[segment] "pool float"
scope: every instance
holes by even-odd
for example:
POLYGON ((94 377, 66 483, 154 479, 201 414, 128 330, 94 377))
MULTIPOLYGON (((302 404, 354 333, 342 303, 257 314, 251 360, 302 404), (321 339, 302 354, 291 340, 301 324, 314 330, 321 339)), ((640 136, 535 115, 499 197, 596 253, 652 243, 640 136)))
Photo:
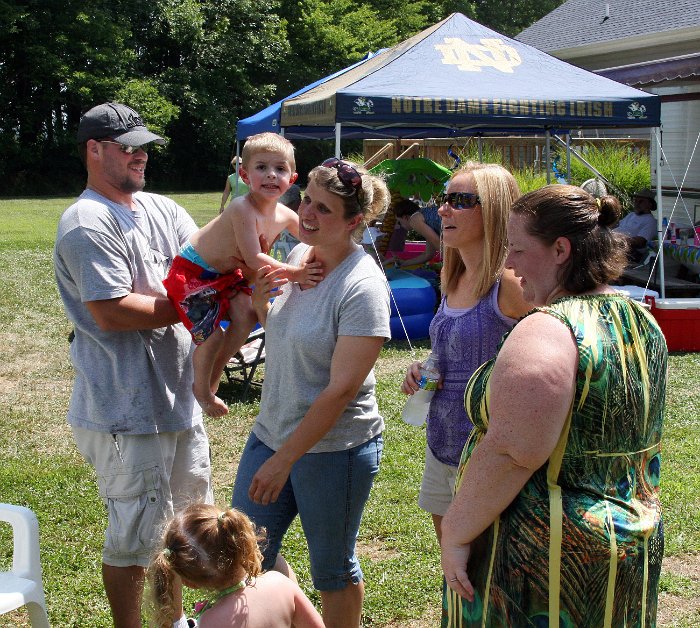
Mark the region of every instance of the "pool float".
POLYGON ((409 272, 396 269, 388 269, 386 274, 393 297, 390 299, 391 309, 390 327, 393 340, 405 340, 407 336, 412 340, 427 338, 430 323, 434 315, 437 298, 436 293, 430 282, 409 272), (399 318, 399 312, 403 321, 403 327, 399 318))

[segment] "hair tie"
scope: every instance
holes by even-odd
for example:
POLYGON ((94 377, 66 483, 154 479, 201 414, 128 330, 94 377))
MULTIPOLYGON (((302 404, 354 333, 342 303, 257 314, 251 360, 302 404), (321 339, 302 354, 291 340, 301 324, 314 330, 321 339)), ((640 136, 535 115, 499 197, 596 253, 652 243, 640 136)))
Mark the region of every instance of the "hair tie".
POLYGON ((597 197, 595 198, 596 204, 597 205, 599 212, 601 209, 601 199, 597 197))
POLYGON ((219 523, 223 523, 226 514, 225 512, 222 512, 218 515, 217 519, 219 523))
POLYGON ((173 553, 171 549, 167 547, 165 547, 162 551, 164 557, 169 561, 172 556, 173 553))

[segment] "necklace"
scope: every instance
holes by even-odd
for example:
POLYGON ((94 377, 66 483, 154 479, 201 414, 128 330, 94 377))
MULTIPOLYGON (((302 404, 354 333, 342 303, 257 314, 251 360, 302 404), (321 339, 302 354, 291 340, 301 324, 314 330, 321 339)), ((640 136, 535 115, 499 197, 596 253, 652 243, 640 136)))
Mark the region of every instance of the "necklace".
POLYGON ((195 619, 199 619, 203 613, 211 608, 224 597, 245 587, 246 586, 245 581, 241 581, 236 584, 217 592, 215 596, 210 600, 206 600, 195 604, 195 619))

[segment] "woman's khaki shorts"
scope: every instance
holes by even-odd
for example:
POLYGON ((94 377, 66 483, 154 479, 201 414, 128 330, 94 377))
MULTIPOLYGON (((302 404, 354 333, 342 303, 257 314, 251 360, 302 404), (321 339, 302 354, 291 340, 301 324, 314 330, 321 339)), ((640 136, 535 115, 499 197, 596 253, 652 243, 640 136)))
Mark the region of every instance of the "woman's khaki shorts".
POLYGON ((441 516, 445 515, 452 501, 458 468, 443 463, 434 456, 428 446, 426 446, 425 465, 418 501, 419 507, 433 514, 441 516))

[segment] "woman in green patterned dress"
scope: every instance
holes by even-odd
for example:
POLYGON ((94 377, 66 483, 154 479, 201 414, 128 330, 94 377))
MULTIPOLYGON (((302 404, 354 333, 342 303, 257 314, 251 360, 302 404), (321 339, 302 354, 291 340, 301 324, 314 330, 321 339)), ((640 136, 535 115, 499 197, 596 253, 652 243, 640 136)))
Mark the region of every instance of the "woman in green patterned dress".
POLYGON ((657 323, 641 305, 616 293, 607 284, 620 274, 626 262, 624 241, 610 230, 619 216, 619 202, 609 195, 597 200, 576 186, 551 185, 523 196, 512 207, 508 227, 509 250, 506 264, 520 279, 525 299, 537 305, 504 339, 497 357, 477 370, 466 387, 465 406, 475 427, 463 451, 455 498, 442 523, 442 565, 446 583, 443 605, 443 626, 655 626, 663 534, 658 490, 661 436, 667 369, 667 347, 657 323))

